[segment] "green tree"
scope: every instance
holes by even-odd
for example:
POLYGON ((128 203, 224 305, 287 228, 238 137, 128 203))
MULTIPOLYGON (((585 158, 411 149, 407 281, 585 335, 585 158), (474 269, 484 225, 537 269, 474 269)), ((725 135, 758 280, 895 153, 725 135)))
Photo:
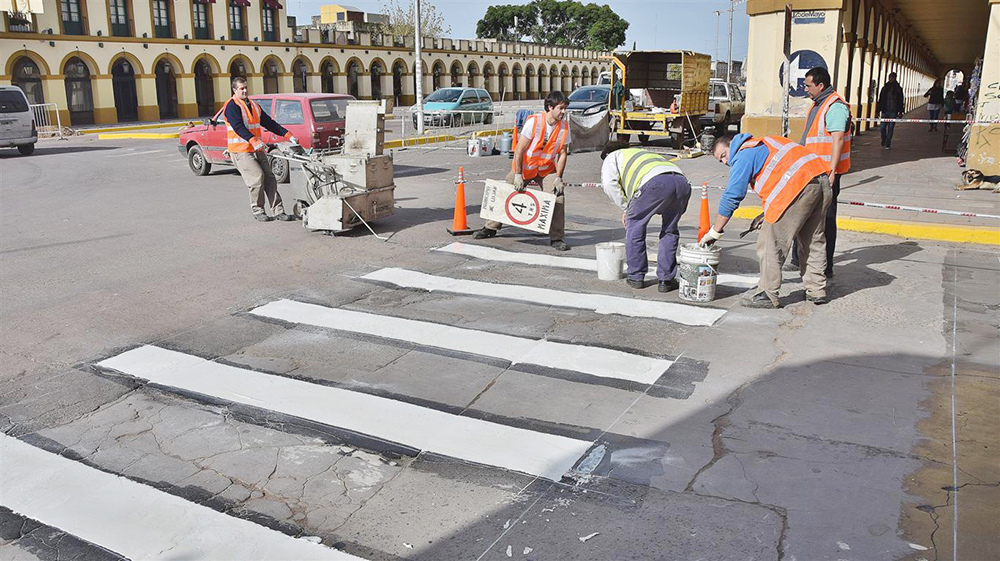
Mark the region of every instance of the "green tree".
POLYGON ((608 5, 586 4, 572 0, 535 0, 525 5, 503 5, 491 6, 477 25, 477 37, 511 41, 528 35, 537 43, 603 50, 611 50, 625 43, 625 34, 630 24, 618 16, 608 5), (517 17, 517 26, 513 25, 517 17))
MULTIPOLYGON (((414 8, 414 1, 410 0, 408 8, 404 9, 401 4, 397 4, 396 0, 389 0, 381 5, 381 14, 388 19, 388 23, 379 26, 381 32, 385 34, 405 36, 413 36, 415 27, 414 8)), ((421 34, 426 37, 441 37, 451 33, 451 27, 445 25, 443 17, 434 6, 425 0, 421 1, 421 34)))

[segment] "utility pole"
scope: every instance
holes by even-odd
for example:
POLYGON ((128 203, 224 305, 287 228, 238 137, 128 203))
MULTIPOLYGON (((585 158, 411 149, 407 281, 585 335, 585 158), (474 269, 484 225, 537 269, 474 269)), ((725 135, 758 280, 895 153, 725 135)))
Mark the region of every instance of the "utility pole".
POLYGON ((728 53, 727 76, 727 82, 732 83, 732 68, 733 60, 732 56, 733 38, 733 15, 735 8, 735 0, 730 0, 729 21, 729 36, 728 53))
POLYGON ((416 76, 415 85, 416 110, 417 122, 417 132, 418 136, 424 135, 423 104, 422 98, 423 84, 422 61, 421 56, 422 44, 421 25, 420 0, 414 0, 414 23, 415 45, 415 55, 416 59, 414 71, 416 76))
MULTIPOLYGON (((714 57, 713 59, 716 64, 716 69, 714 74, 718 74, 718 70, 717 66, 719 61, 719 41, 720 31, 721 15, 722 11, 716 11, 714 12, 717 17, 717 25, 715 43, 714 57)), ((717 76, 713 74, 713 78, 717 78, 717 76)))

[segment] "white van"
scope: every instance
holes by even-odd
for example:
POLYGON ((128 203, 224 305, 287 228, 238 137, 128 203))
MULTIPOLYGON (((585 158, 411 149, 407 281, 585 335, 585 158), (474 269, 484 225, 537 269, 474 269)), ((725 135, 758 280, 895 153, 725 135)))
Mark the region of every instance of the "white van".
POLYGON ((0 147, 17 147, 22 156, 33 154, 38 137, 33 112, 24 93, 18 86, 0 86, 0 147))

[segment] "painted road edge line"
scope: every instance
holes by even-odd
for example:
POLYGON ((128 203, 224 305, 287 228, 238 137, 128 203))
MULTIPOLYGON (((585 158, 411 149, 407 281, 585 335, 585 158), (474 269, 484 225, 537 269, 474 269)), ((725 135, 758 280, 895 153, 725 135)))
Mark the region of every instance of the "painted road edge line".
POLYGON ((334 308, 288 300, 278 300, 252 310, 249 314, 283 321, 397 340, 430 347, 507 360, 512 364, 526 364, 645 384, 653 384, 673 365, 671 360, 649 357, 617 350, 585 345, 562 343, 489 332, 422 321, 334 308))
POLYGON ((255 523, 221 513, 159 490, 46 451, 0 433, 0 457, 3 463, 3 476, 0 480, 0 504, 15 512, 132 559, 161 558, 168 554, 172 559, 284 559, 353 561, 361 558, 308 541, 294 538, 255 523))
MULTIPOLYGON (((863 233, 874 233, 906 238, 987 245, 1000 245, 1000 228, 981 226, 954 225, 900 221, 880 221, 850 216, 840 215, 837 219, 838 229, 863 233)), ((751 219, 757 216, 762 210, 758 207, 753 208, 738 208, 733 215, 736 218, 751 219)))
POLYGON ((104 133, 98 134, 98 140, 129 139, 168 139, 179 138, 181 132, 165 133, 144 133, 138 132, 132 133, 127 132, 123 133, 104 133))
POLYGON ((723 309, 685 305, 677 303, 629 298, 600 294, 584 294, 537 287, 484 282, 443 277, 400 268, 384 268, 360 277, 362 279, 388 283, 401 287, 484 297, 488 297, 561 307, 589 310, 599 314, 613 314, 666 320, 692 326, 711 326, 728 311, 723 309))
MULTIPOLYGON (((514 252, 473 244, 468 244, 461 242, 453 242, 445 246, 431 249, 434 251, 472 257, 484 260, 572 269, 597 272, 597 261, 593 259, 566 257, 559 257, 541 254, 514 252)), ((758 284, 759 277, 753 276, 724 273, 720 273, 717 280, 718 284, 742 288, 752 288, 758 284)), ((655 263, 655 259, 649 259, 650 266, 655 263)), ((647 279, 651 273, 655 279, 655 271, 647 274, 647 279)))
POLYGON ((589 450, 590 442, 513 427, 439 411, 391 399, 258 372, 215 362, 191 355, 147 345, 102 361, 97 365, 161 385, 282 413, 466 461, 503 468, 557 481, 589 450))

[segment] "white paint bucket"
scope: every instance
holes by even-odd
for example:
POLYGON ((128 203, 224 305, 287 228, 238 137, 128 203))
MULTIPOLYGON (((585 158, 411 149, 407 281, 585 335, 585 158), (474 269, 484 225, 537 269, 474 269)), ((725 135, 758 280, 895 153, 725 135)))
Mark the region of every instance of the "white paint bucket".
POLYGON ((468 155, 472 157, 478 157, 490 155, 491 151, 489 144, 488 139, 484 138, 472 138, 468 140, 468 155))
POLYGON ((625 247, 624 243, 616 242, 604 242, 596 244, 598 279, 611 281, 616 280, 620 280, 622 277, 623 264, 625 259, 625 247))
POLYGON ((721 249, 716 245, 708 247, 700 247, 695 243, 680 245, 678 257, 678 266, 679 296, 682 300, 700 303, 710 302, 714 300, 718 275, 718 267, 721 256, 721 249))

